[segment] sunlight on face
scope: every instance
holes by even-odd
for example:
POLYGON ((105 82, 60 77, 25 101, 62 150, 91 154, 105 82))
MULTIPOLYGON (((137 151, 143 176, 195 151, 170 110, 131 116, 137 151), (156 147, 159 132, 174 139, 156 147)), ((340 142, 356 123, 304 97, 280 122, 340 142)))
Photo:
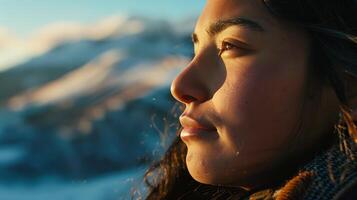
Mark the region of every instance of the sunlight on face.
MULTIPOLYGON (((270 14, 261 1, 255 0, 208 0, 206 6, 197 23, 193 36, 195 56, 191 62, 178 76, 172 84, 171 91, 174 97, 179 101, 185 104, 186 108, 180 119, 183 129, 180 136, 188 148, 186 162, 190 173, 193 178, 201 183, 249 187, 255 180, 257 176, 274 168, 293 155, 303 151, 308 144, 297 146, 296 137, 303 112, 308 70, 309 43, 307 34, 301 30, 277 20, 270 14)), ((307 126, 304 133, 300 133, 299 138, 303 140, 312 141, 315 136, 309 136, 307 126)))

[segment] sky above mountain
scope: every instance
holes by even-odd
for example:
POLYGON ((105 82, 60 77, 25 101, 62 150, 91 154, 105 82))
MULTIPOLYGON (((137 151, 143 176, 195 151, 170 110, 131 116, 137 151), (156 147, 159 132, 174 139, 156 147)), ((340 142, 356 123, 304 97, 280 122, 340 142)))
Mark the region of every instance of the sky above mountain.
POLYGON ((197 15, 204 5, 205 0, 16 0, 0 0, 0 27, 4 27, 10 30, 20 36, 25 36, 39 28, 48 24, 59 21, 73 21, 85 23, 89 23, 105 17, 116 15, 134 15, 149 16, 155 18, 159 18, 175 20, 197 15))

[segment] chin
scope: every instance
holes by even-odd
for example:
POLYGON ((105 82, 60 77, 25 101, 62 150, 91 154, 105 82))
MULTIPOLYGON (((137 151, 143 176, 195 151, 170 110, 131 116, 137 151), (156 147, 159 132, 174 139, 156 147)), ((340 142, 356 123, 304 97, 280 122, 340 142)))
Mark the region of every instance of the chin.
POLYGON ((218 186, 233 187, 246 188, 250 188, 251 186, 251 180, 254 180, 254 175, 252 178, 252 174, 248 173, 248 171, 244 170, 234 170, 234 168, 232 168, 226 167, 222 169, 222 168, 217 169, 209 168, 206 166, 198 166, 188 163, 187 164, 188 170, 192 178, 196 181, 200 183, 209 185, 218 186))
POLYGON ((202 171, 201 169, 193 168, 188 167, 188 170, 193 179, 200 183, 204 184, 215 185, 220 185, 222 184, 220 180, 216 177, 219 177, 213 173, 208 174, 202 173, 202 171))
POLYGON ((232 174, 234 168, 225 166, 224 165, 222 160, 218 161, 204 159, 200 159, 196 157, 191 157, 188 155, 186 159, 186 162, 188 170, 192 178, 198 182, 203 183, 201 184, 218 185, 230 185, 235 181, 231 179, 236 179, 237 177, 233 175, 232 174))
POLYGON ((219 168, 212 166, 212 161, 206 159, 204 159, 208 157, 204 156, 197 156, 197 154, 193 154, 189 151, 186 158, 186 164, 189 172, 193 179, 201 183, 206 184, 213 184, 218 182, 217 177, 219 177, 219 174, 217 174, 221 171, 219 168))
POLYGON ((261 173, 261 169, 253 166, 263 165, 255 162, 252 163, 247 160, 245 156, 238 158, 232 158, 232 155, 216 154, 212 152, 206 150, 205 152, 201 151, 193 151, 189 149, 186 158, 186 164, 189 172, 192 178, 198 182, 204 184, 225 186, 232 187, 244 187, 250 184, 250 181, 253 180, 256 175, 261 173), (244 160, 242 163, 242 159, 244 160))
POLYGON ((219 186, 227 186, 232 187, 239 186, 238 180, 242 179, 240 177, 232 176, 228 177, 223 174, 219 173, 216 172, 218 171, 212 171, 210 174, 202 173, 202 170, 210 171, 206 169, 196 168, 188 168, 189 170, 189 172, 192 178, 196 181, 203 184, 219 186), (234 178, 234 179, 231 178, 235 177, 234 178))

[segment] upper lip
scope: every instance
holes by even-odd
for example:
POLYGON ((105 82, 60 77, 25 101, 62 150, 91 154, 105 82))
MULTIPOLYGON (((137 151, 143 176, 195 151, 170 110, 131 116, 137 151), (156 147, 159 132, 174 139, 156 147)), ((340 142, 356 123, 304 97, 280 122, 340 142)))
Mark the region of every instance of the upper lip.
POLYGON ((180 116, 180 119, 179 119, 182 126, 182 127, 188 129, 186 128, 200 129, 209 131, 213 130, 217 130, 216 129, 209 121, 204 119, 203 117, 199 118, 200 120, 197 119, 197 117, 195 118, 191 116, 184 114, 180 116))

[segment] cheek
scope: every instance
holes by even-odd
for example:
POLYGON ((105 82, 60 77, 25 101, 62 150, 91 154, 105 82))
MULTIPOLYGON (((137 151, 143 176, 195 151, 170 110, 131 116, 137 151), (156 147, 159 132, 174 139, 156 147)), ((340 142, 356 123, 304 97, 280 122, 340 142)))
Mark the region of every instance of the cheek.
POLYGON ((227 77, 222 87, 218 90, 213 99, 214 106, 222 119, 223 123, 220 136, 225 142, 231 146, 235 146, 243 144, 246 152, 253 153, 281 148, 284 143, 290 138, 297 123, 302 107, 304 93, 305 71, 303 67, 299 66, 287 69, 283 63, 270 63, 265 61, 261 64, 257 62, 238 68, 231 68, 227 64, 227 77))

